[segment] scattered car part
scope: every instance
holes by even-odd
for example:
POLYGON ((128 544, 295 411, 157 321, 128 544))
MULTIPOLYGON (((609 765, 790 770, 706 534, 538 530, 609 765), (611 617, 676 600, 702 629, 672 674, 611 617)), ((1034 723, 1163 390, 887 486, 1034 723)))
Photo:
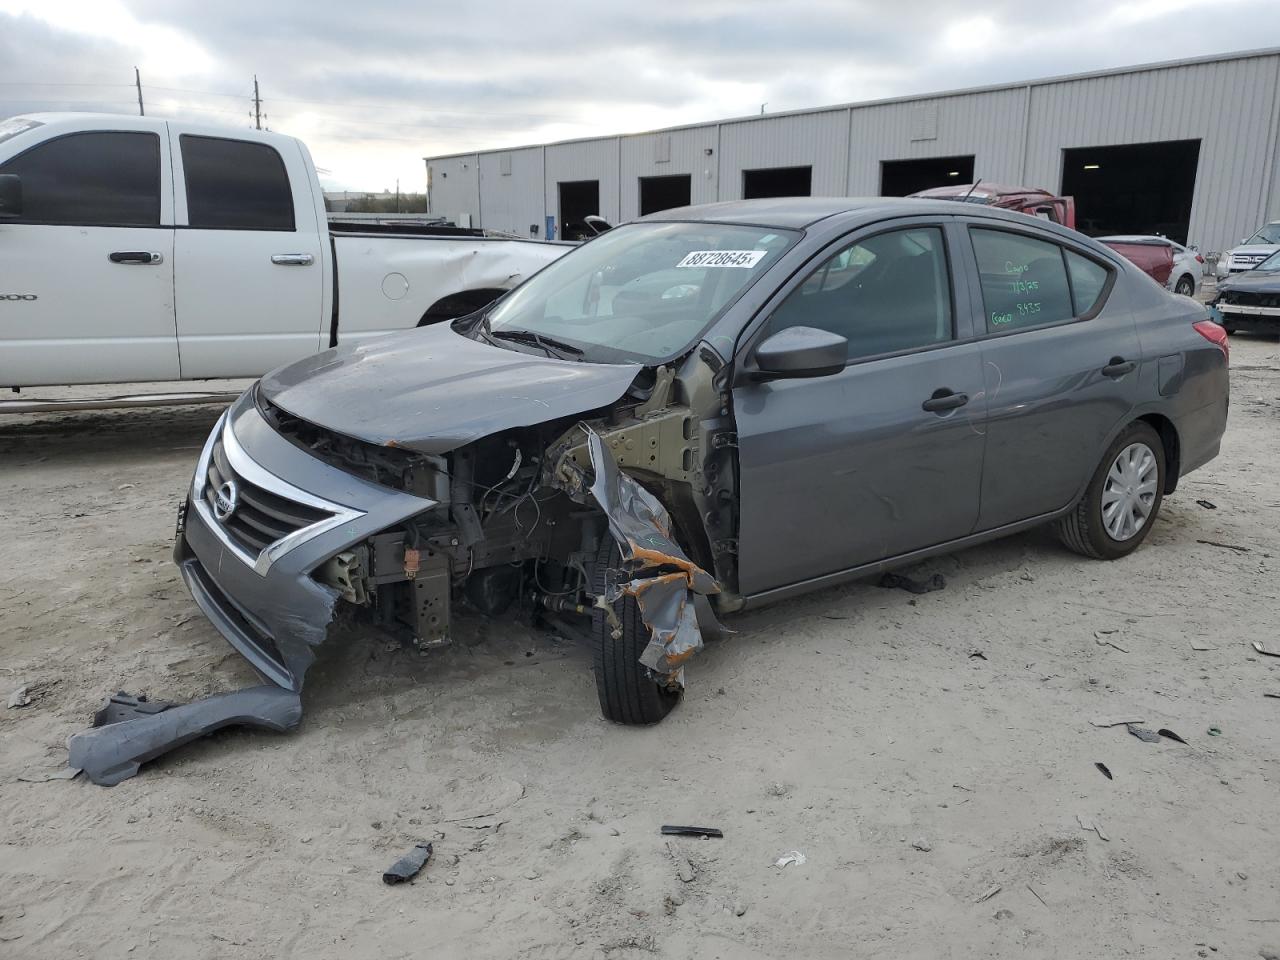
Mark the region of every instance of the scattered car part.
POLYGON ((1211 510, 1216 510, 1217 506, 1212 502, 1205 499, 1199 499, 1194 502, 1203 508, 1211 510))
POLYGON ((24 707, 31 703, 31 698, 29 694, 29 686, 24 684, 13 691, 8 699, 7 706, 10 709, 14 709, 24 707))
POLYGON ((1166 728, 1162 728, 1157 731, 1158 736, 1166 738, 1182 744, 1187 745, 1187 741, 1175 732, 1166 728))
POLYGON ((790 865, 804 865, 807 861, 806 856, 798 850, 794 850, 789 853, 783 855, 776 860, 774 864, 775 867, 784 868, 790 865))
POLYGON ((1104 763, 1100 762, 1095 762, 1095 767, 1109 780, 1113 780, 1114 778, 1112 773, 1104 763))
POLYGON ((137 774, 140 765, 185 744, 227 726, 238 725, 252 726, 282 732, 295 728, 301 719, 302 709, 298 693, 273 685, 264 685, 217 695, 187 704, 164 703, 161 707, 141 699, 119 695, 108 700, 95 716, 116 717, 104 721, 105 725, 71 735, 68 740, 69 766, 81 768, 95 784, 112 786, 137 774))
POLYGON ((1136 724, 1144 722, 1144 718, 1133 716, 1121 716, 1119 717, 1099 717, 1091 719, 1090 722, 1093 726, 1103 728, 1122 725, 1136 724))
POLYGON ((994 884, 980 895, 974 902, 977 903, 981 903, 991 899, 1002 890, 1002 884, 994 884))
POLYGON ((1241 553, 1247 553, 1251 552, 1249 548, 1237 545, 1205 539, 1197 539, 1196 542, 1201 544, 1208 545, 1241 553))
POLYGON ((1275 650, 1267 648, 1262 642, 1256 640, 1251 642, 1253 647, 1258 653, 1267 656, 1276 657, 1280 657, 1280 650, 1275 650))
POLYGON ((393 863, 382 875, 383 883, 393 885, 410 881, 418 874, 432 856, 434 845, 430 842, 415 844, 413 849, 393 863))
POLYGON ((52 772, 27 772, 18 775, 17 780, 21 782, 46 782, 58 780, 72 780, 82 772, 79 767, 67 766, 52 772))
POLYGON ((1126 725, 1126 728, 1130 734, 1142 741, 1150 743, 1159 742, 1161 736, 1156 732, 1131 723, 1126 725))
POLYGON ((724 834, 719 828, 676 825, 663 825, 660 829, 661 835, 692 836, 722 838, 724 834))
POLYGON ((889 572, 882 575, 877 584, 880 588, 891 589, 902 589, 918 595, 944 589, 946 585, 944 574, 936 573, 925 579, 914 578, 908 575, 893 572, 889 572))

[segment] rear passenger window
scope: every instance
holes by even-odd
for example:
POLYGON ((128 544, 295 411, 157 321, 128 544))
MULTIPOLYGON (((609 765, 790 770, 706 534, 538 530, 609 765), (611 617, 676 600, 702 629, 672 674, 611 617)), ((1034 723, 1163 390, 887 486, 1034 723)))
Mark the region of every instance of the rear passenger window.
POLYGON ((892 231, 868 237, 844 248, 817 267, 781 304, 770 320, 771 331, 797 326, 815 327, 847 337, 850 360, 925 347, 952 340, 951 285, 941 230, 933 226, 892 231))
POLYGON ((1019 328, 1062 322, 1076 317, 1061 246, 1057 244, 1003 231, 973 228, 971 234, 979 270, 988 332, 997 333, 1019 328))
POLYGON ((269 145, 221 138, 184 135, 180 139, 188 206, 188 224, 193 227, 213 229, 245 229, 279 231, 293 231, 295 227, 293 199, 284 163, 276 150, 269 145))
POLYGON ((1067 249, 1065 254, 1072 291, 1076 315, 1082 315, 1088 313, 1095 307, 1105 288, 1109 272, 1106 268, 1095 262, 1067 249))

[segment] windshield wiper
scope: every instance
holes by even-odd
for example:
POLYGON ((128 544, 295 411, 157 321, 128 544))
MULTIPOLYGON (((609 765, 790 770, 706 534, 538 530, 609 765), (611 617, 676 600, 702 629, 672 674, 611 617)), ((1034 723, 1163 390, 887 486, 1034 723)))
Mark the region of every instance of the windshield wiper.
POLYGON ((550 357, 561 359, 567 359, 583 356, 584 350, 571 344, 528 330, 520 329, 512 330, 500 329, 495 331, 490 329, 485 332, 489 338, 521 343, 528 343, 538 346, 550 357))

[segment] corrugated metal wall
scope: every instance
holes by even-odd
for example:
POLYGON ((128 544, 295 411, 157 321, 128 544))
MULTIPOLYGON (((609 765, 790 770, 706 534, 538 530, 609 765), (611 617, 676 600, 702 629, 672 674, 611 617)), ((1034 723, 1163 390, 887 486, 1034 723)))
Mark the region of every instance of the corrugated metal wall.
POLYGON ((813 166, 813 195, 878 195, 882 161, 974 154, 975 178, 1061 190, 1063 149, 1199 138, 1201 145, 1189 237, 1205 251, 1226 249, 1267 219, 1280 219, 1280 53, 1268 52, 1026 84, 983 91, 748 118, 623 137, 611 137, 512 151, 512 174, 494 178, 501 151, 479 154, 483 180, 476 181, 477 155, 427 160, 433 171, 433 212, 470 211, 481 225, 524 232, 544 214, 558 214, 558 183, 573 180, 599 180, 602 215, 615 223, 639 215, 639 177, 689 173, 693 203, 741 198, 744 170, 789 166, 813 166), (537 162, 546 151, 539 198, 537 162), (531 173, 517 175, 527 162, 531 173))
POLYGON ((479 155, 471 154, 429 160, 427 164, 429 184, 429 213, 451 219, 456 223, 461 222, 463 215, 471 215, 473 226, 478 226, 479 204, 480 200, 478 187, 479 155))
POLYGON ((879 196, 881 188, 881 162, 958 155, 974 155, 974 177, 997 183, 1020 183, 1024 137, 1027 91, 1026 87, 987 93, 851 108, 850 159, 847 194, 851 196, 879 196), (932 129, 917 129, 923 114, 935 119, 932 129))
POLYGON ((621 220, 631 219, 639 215, 639 178, 684 174, 690 175, 691 202, 695 204, 713 202, 719 199, 717 172, 717 125, 622 137, 620 147, 621 181, 623 185, 621 199, 621 220))
POLYGON ((531 147, 496 153, 481 154, 479 159, 480 191, 480 211, 474 225, 524 236, 530 236, 532 225, 537 227, 537 237, 544 233, 544 186, 543 147, 531 147))
POLYGON ((620 221, 619 194, 620 173, 618 136, 600 139, 547 146, 545 156, 545 210, 547 214, 556 216, 558 233, 563 226, 559 214, 559 184, 564 182, 595 180, 599 182, 600 209, 597 213, 613 224, 620 221))
POLYGON ((1200 139, 1199 163, 1188 238, 1205 250, 1223 250, 1254 230, 1265 217, 1274 168, 1272 153, 1275 141, 1277 74, 1280 56, 1272 55, 1033 86, 1024 180, 1056 191, 1062 187, 1062 149, 1186 139, 1200 139))
POLYGON ((812 166, 811 196, 840 196, 845 194, 848 136, 848 109, 828 111, 786 116, 768 116, 721 125, 719 164, 720 200, 741 199, 743 187, 743 171, 775 167, 812 166))

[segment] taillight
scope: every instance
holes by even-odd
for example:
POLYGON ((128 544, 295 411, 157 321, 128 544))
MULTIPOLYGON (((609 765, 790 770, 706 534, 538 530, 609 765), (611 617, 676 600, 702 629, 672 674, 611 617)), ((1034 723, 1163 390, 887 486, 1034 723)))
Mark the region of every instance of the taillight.
POLYGON ((1198 263, 1203 264, 1205 263, 1204 257, 1198 254, 1194 257, 1198 263))
POLYGON ((1206 319, 1194 323, 1193 328, 1206 339, 1213 343, 1221 349, 1225 358, 1229 359, 1229 346, 1227 332, 1222 326, 1211 320, 1206 319))

